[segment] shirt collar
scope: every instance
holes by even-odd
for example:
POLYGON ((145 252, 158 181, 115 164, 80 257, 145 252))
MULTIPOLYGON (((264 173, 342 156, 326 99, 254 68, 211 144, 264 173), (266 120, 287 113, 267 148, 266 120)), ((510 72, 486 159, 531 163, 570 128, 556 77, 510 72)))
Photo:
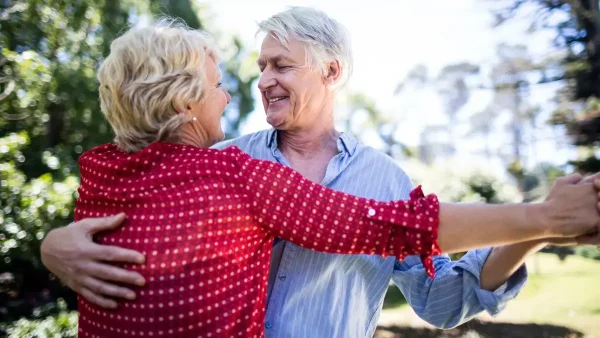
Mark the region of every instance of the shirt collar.
MULTIPOLYGON (((341 133, 337 141, 337 147, 340 152, 344 151, 351 156, 355 153, 358 143, 356 139, 350 132, 341 133)), ((270 128, 267 134, 266 142, 266 146, 273 150, 277 149, 278 145, 277 136, 277 130, 273 128, 270 128)))
POLYGON ((266 141, 266 146, 274 150, 278 147, 277 138, 277 130, 273 128, 272 128, 268 130, 266 141))
POLYGON ((358 143, 356 139, 351 133, 347 132, 343 132, 339 137, 337 142, 338 146, 338 150, 341 151, 346 150, 347 154, 351 156, 355 153, 358 143))

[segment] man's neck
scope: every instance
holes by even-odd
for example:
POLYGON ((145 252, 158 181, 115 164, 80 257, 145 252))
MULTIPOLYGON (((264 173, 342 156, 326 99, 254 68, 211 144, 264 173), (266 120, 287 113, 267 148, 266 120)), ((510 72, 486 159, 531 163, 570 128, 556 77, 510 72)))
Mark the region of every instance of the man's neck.
POLYGON ((318 127, 307 130, 285 131, 278 131, 278 142, 280 151, 286 156, 292 156, 298 158, 304 158, 309 159, 322 154, 334 154, 338 152, 337 147, 337 140, 340 134, 332 127, 318 127))
POLYGON ((321 157, 326 154, 332 154, 331 158, 337 154, 337 139, 341 133, 336 131, 334 126, 333 109, 334 100, 333 96, 326 96, 323 100, 319 110, 318 114, 310 114, 317 118, 307 124, 303 123, 290 130, 278 130, 278 147, 284 156, 289 160, 293 157, 299 159, 309 160, 316 157, 321 157))
POLYGON ((316 183, 321 183, 325 177, 328 165, 332 158, 338 153, 337 142, 340 133, 335 130, 332 123, 329 128, 322 127, 318 127, 307 130, 285 131, 278 131, 278 139, 279 148, 283 155, 288 161, 293 169, 297 171, 308 179, 316 183))

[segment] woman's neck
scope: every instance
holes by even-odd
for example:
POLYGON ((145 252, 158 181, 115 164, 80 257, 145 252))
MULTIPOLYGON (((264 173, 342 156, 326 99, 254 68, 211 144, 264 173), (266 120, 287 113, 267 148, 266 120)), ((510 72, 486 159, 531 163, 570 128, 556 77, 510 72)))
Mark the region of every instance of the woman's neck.
POLYGON ((201 127, 199 123, 186 123, 179 128, 179 139, 177 143, 183 144, 190 145, 200 148, 209 148, 214 145, 215 142, 211 141, 209 137, 207 132, 201 127))

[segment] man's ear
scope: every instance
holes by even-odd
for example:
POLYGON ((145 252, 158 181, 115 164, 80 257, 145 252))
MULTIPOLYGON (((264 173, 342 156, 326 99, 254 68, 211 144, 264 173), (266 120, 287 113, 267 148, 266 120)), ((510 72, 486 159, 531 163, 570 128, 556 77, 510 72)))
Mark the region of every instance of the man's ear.
POLYGON ((341 73, 342 70, 340 66, 339 61, 335 60, 334 60, 327 63, 326 73, 324 78, 324 82, 326 85, 330 85, 334 84, 340 79, 341 73))

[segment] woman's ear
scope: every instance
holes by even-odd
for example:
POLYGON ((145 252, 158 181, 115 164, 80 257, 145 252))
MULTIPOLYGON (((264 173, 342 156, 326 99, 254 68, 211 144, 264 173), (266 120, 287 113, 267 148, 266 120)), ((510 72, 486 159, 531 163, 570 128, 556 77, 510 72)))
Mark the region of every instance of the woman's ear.
POLYGON ((187 112, 185 110, 179 102, 172 102, 171 105, 173 110, 178 114, 183 114, 187 112))
POLYGON ((340 61, 334 60, 327 64, 325 79, 324 80, 325 84, 330 85, 336 83, 339 79, 341 75, 341 68, 339 62, 340 61))

